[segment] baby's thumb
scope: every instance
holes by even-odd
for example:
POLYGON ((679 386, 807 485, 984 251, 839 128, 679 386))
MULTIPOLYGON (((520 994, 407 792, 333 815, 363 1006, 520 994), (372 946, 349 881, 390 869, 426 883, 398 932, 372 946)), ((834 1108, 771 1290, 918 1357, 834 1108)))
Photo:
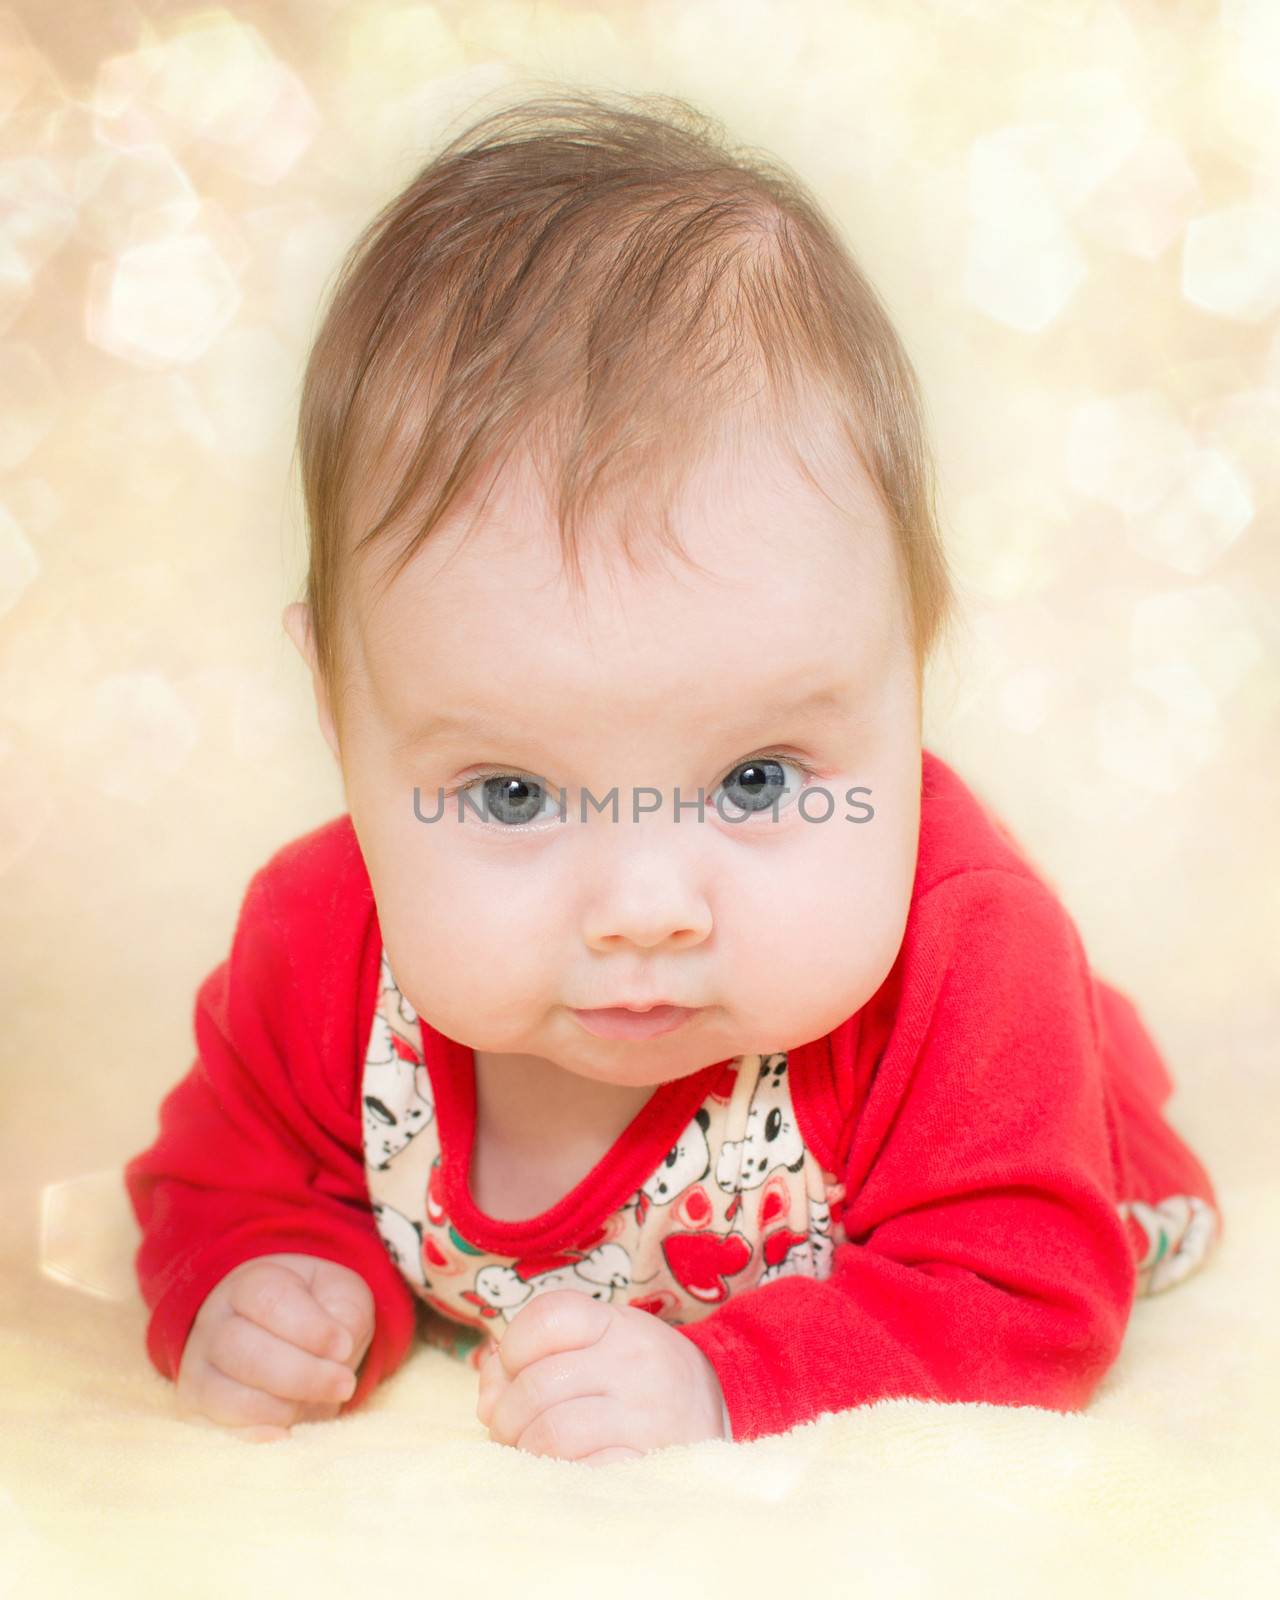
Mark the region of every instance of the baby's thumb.
POLYGON ((351 1302, 334 1299, 322 1299, 320 1303, 342 1328, 346 1336, 347 1344, 341 1352, 335 1351, 335 1358, 352 1365, 354 1358, 362 1358, 366 1347, 370 1340, 371 1332, 363 1309, 351 1302))
POLYGON ((313 1297, 347 1334, 350 1347, 342 1354, 335 1353, 335 1358, 355 1366, 363 1356, 372 1338, 374 1327, 374 1306, 372 1294, 363 1280, 353 1270, 318 1258, 310 1286, 313 1297))

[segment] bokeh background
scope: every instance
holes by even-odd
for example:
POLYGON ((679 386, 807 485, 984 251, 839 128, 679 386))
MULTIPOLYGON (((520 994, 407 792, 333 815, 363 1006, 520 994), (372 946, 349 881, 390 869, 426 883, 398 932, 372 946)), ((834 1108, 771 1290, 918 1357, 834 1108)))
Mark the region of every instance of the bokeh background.
POLYGON ((137 1318, 121 1233, 118 1165, 153 1136, 158 1098, 189 1067, 197 982, 224 956, 248 877, 281 844, 345 808, 280 611, 301 593, 306 545, 291 457, 297 386, 324 289, 358 230, 472 109, 551 81, 681 94, 794 166, 835 216, 899 325, 926 392, 963 623, 931 668, 925 737, 996 809, 1064 897, 1097 969, 1135 997, 1179 1083, 1169 1116, 1207 1161, 1226 1210, 1274 1170, 1280 1025, 1280 322, 1280 6, 1269 0, 560 0, 241 0, 213 7, 176 0, 37 0, 0 7, 0 1050, 0 1251, 27 1285, 17 1316, 82 1290, 137 1318))

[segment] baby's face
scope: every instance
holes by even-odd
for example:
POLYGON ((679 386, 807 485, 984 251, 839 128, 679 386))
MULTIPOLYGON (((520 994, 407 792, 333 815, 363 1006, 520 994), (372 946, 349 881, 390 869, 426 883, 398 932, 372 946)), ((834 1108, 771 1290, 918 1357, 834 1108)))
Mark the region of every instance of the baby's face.
POLYGON ((822 1035, 865 1003, 887 974, 901 945, 915 868, 919 820, 920 706, 906 614, 884 519, 865 478, 857 479, 854 526, 764 438, 741 456, 707 460, 675 507, 674 523, 685 547, 711 576, 646 550, 644 574, 587 540, 585 593, 560 572, 558 538, 527 462, 500 481, 469 539, 444 524, 382 596, 360 588, 340 758, 351 816, 367 863, 390 965, 407 999, 439 1031, 482 1052, 538 1056, 592 1080, 639 1087, 689 1075, 715 1060, 792 1047, 822 1035), (605 1040, 586 1033, 572 1009, 607 1007, 639 996, 700 1009, 675 1032, 647 1040, 605 1040), (585 790, 599 803, 616 790, 618 811, 582 809, 585 790), (459 787, 476 803, 459 817, 459 787))

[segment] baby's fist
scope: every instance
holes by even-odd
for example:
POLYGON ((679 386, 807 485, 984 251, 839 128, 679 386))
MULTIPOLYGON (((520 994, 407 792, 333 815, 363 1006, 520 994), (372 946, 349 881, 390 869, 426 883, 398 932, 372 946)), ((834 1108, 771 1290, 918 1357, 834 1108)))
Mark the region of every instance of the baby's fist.
POLYGON ((278 1253, 251 1258, 233 1269, 206 1298, 195 1319, 184 1350, 177 1382, 179 1415, 211 1420, 256 1441, 284 1437, 294 1422, 332 1419, 356 1388, 356 1373, 375 1331, 372 1292, 360 1274, 333 1261, 301 1253, 278 1253))
POLYGON ((583 1461, 593 1467, 671 1445, 732 1437, 718 1374, 701 1349, 678 1330, 644 1309, 598 1301, 581 1291, 557 1289, 536 1295, 520 1309, 482 1365, 476 1414, 494 1441, 533 1453, 583 1461))

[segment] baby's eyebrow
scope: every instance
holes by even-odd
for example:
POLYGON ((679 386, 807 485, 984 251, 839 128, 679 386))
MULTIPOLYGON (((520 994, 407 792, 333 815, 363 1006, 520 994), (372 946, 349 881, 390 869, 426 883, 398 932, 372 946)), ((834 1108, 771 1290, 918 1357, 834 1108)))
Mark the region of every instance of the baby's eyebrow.
POLYGON ((718 720, 713 718, 703 719, 703 726, 712 726, 717 733, 725 734, 752 729, 760 722, 785 719, 814 718, 827 712, 847 710, 849 700, 848 686, 841 684, 823 684, 788 699, 781 696, 763 700, 754 700, 745 696, 736 702, 733 716, 718 720))
MULTIPOLYGON (((790 698, 777 697, 764 703, 752 702, 744 697, 736 701, 733 714, 724 718, 698 717, 699 724, 723 737, 739 731, 752 731, 762 722, 801 718, 811 719, 825 713, 844 711, 848 705, 848 687, 841 684, 823 684, 790 698)), ((528 742, 531 732, 529 727, 508 726, 487 713, 477 710, 471 713, 440 711, 418 723, 402 738, 396 741, 396 750, 419 749, 461 738, 484 738, 506 743, 518 738, 528 742)))
POLYGON ((440 712, 415 725, 404 737, 396 741, 396 749, 420 748, 443 741, 452 735, 492 737, 498 739, 508 737, 507 731, 494 720, 481 713, 463 714, 440 712))

